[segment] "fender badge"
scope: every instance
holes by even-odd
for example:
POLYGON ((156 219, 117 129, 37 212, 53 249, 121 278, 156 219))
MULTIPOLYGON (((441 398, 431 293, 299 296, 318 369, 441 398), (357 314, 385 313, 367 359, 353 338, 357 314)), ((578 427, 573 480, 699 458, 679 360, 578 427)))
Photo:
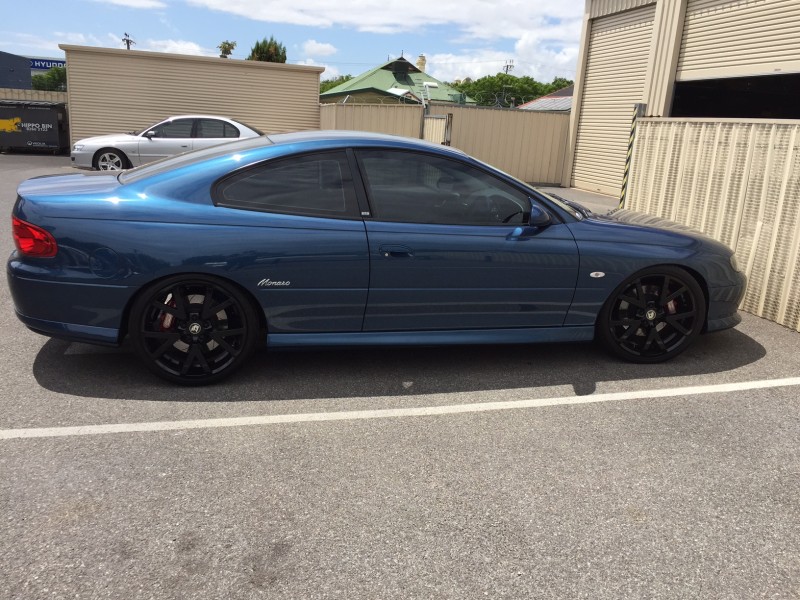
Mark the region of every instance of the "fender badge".
POLYGON ((265 278, 258 282, 257 287, 285 287, 291 285, 291 281, 275 281, 265 278))
POLYGON ((590 275, 591 278, 600 278, 605 277, 606 274, 603 272, 594 272, 590 273, 590 275))

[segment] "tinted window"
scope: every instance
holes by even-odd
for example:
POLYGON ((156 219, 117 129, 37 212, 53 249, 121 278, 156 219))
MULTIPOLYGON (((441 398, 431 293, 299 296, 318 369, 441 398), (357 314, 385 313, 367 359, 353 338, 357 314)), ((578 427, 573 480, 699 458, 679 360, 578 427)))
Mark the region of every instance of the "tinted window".
POLYGON ((197 128, 195 137, 202 138, 239 138, 239 130, 234 126, 226 122, 214 119, 199 119, 197 122, 197 128))
POLYGON ((343 152, 332 152, 271 161, 235 174, 220 182, 215 193, 216 205, 260 211, 341 218, 358 217, 357 204, 346 156, 343 152))
POLYGON ((398 151, 359 151, 358 156, 367 182, 374 218, 381 220, 419 223, 465 225, 479 225, 518 224, 524 222, 525 214, 530 212, 530 202, 527 195, 481 170, 457 161, 426 154, 398 151))
POLYGON ((150 130, 155 132, 154 138, 190 138, 192 134, 193 119, 178 119, 176 120, 163 123, 150 130))

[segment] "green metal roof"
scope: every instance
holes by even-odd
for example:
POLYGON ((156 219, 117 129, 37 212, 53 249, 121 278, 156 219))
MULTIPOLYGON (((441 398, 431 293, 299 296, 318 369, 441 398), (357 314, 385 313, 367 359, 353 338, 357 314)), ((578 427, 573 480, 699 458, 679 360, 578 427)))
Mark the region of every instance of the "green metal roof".
POLYGON ((321 99, 331 99, 362 92, 371 91, 386 95, 388 97, 403 98, 407 101, 416 102, 421 102, 424 93, 425 100, 440 102, 447 102, 475 104, 475 100, 463 94, 451 86, 432 77, 421 71, 406 59, 401 57, 383 64, 333 88, 320 95, 321 99), (426 82, 435 83, 439 87, 427 87, 422 84, 426 82))

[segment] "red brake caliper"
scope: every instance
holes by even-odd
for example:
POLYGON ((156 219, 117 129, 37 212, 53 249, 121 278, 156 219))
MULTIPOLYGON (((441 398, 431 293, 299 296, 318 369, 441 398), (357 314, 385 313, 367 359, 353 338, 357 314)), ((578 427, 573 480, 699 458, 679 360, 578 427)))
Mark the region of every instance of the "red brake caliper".
MULTIPOLYGON (((165 331, 169 330, 172 326, 174 322, 174 317, 172 314, 164 312, 160 319, 160 325, 161 331, 165 331)), ((165 301, 165 305, 175 308, 176 304, 172 298, 172 294, 170 293, 165 301)))

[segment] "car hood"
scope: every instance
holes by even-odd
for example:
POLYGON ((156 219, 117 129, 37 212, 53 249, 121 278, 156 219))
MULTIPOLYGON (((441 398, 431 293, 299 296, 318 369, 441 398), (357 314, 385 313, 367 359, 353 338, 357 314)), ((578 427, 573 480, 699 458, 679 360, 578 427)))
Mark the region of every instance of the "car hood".
POLYGON ((702 232, 687 226, 679 224, 670 220, 634 211, 623 209, 619 209, 607 215, 601 216, 592 214, 591 217, 595 219, 627 224, 658 229, 662 230, 675 231, 695 236, 707 237, 702 232))
POLYGON ((141 140, 139 136, 128 134, 111 134, 81 139, 74 144, 77 145, 100 146, 108 146, 123 143, 137 142, 141 140))
POLYGON ((577 241, 614 243, 625 240, 631 243, 653 246, 680 248, 703 248, 707 251, 724 254, 731 254, 731 249, 703 233, 690 227, 678 224, 669 220, 633 211, 623 209, 604 216, 589 213, 587 217, 580 221, 573 223, 570 227, 577 241))

